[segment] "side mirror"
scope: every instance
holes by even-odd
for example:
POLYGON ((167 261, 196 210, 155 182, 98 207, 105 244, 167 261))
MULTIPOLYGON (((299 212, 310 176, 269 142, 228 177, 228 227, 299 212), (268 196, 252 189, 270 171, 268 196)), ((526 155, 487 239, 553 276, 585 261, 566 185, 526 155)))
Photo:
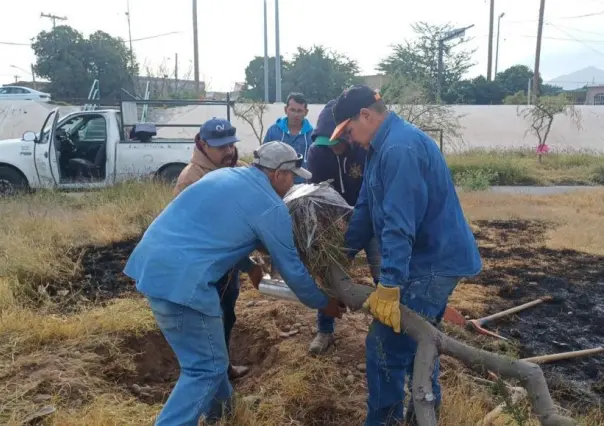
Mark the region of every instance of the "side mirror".
POLYGON ((31 142, 35 142, 36 140, 36 134, 32 131, 28 131, 23 134, 22 139, 24 141, 31 142))

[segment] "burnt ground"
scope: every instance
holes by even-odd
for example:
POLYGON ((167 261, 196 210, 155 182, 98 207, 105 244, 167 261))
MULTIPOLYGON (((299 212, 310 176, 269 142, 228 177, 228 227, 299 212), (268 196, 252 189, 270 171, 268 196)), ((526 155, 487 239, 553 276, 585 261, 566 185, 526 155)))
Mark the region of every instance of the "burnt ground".
POLYGON ((69 312, 91 304, 98 305, 115 298, 134 294, 136 290, 133 281, 122 272, 131 253, 138 242, 138 238, 105 245, 90 245, 73 249, 69 254, 80 266, 79 270, 75 277, 63 280, 54 281, 46 285, 46 292, 59 307, 61 311, 69 312))
MULTIPOLYGON (((519 343, 522 357, 541 355, 604 346, 604 258, 570 250, 552 250, 542 245, 549 224, 536 221, 478 221, 476 233, 484 263, 483 273, 471 281, 480 285, 496 287, 499 297, 492 301, 488 309, 489 314, 544 296, 553 295, 558 301, 543 304, 523 312, 494 322, 487 327, 519 343)), ((100 247, 92 246, 72 252, 81 262, 81 277, 69 281, 52 283, 47 287, 50 296, 59 297, 60 291, 69 290, 68 296, 62 297, 65 310, 69 311, 69 304, 79 307, 90 302, 100 303, 116 297, 137 294, 132 281, 121 273, 136 241, 131 240, 100 247)), ((118 364, 108 368, 106 376, 121 383, 141 399, 150 402, 157 402, 166 398, 178 374, 173 355, 160 334, 125 343, 123 347, 131 349, 136 370, 121 369, 118 364), (153 384, 152 393, 143 391, 146 384, 153 384), (144 387, 142 392, 133 385, 144 387)), ((569 404, 593 404, 604 397, 604 354, 590 357, 542 365, 556 399, 569 404)), ((269 336, 248 335, 256 330, 238 321, 233 337, 233 359, 261 370, 275 360, 269 336)), ((239 308, 245 316, 247 308, 240 304, 239 308)))
MULTIPOLYGON (((486 286, 496 286, 502 299, 494 302, 488 313, 494 313, 545 296, 552 296, 554 300, 496 321, 486 327, 520 343, 522 357, 526 357, 594 348, 604 346, 604 258, 572 250, 552 250, 540 244, 544 239, 549 224, 535 221, 482 221, 476 223, 480 229, 476 234, 485 265, 482 273, 473 281, 486 286)), ((604 355, 599 355, 541 365, 557 398, 579 403, 594 402, 604 397, 604 355)))

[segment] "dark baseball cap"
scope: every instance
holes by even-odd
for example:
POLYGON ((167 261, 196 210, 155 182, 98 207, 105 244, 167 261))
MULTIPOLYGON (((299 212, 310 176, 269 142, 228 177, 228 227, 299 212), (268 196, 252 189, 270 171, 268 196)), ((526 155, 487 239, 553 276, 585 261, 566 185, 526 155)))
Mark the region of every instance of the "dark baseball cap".
POLYGON ((337 98, 333 108, 333 113, 336 124, 336 127, 331 136, 330 140, 335 140, 339 138, 349 121, 358 114, 363 108, 367 108, 376 102, 381 99, 380 95, 369 87, 365 85, 355 85, 343 91, 341 95, 337 98))
POLYGON ((228 120, 214 117, 211 119, 206 121, 200 128, 199 134, 201 139, 203 139, 210 147, 219 147, 240 141, 236 135, 236 129, 228 120))

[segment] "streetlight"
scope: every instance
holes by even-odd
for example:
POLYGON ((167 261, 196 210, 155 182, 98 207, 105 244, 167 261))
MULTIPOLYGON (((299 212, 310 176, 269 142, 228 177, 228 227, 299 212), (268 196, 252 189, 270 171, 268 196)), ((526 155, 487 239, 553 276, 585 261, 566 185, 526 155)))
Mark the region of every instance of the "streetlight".
POLYGON ((498 61, 499 50, 500 30, 500 22, 502 17, 504 17, 505 13, 503 12, 499 15, 498 19, 497 34, 496 55, 495 62, 494 79, 498 78, 497 77, 498 61))
POLYGON ((442 75, 444 71, 443 54, 444 56, 444 42, 457 38, 463 37, 467 29, 471 28, 475 25, 473 24, 466 27, 455 29, 446 33, 443 37, 438 40, 438 63, 437 86, 437 102, 441 104, 442 79, 442 75))

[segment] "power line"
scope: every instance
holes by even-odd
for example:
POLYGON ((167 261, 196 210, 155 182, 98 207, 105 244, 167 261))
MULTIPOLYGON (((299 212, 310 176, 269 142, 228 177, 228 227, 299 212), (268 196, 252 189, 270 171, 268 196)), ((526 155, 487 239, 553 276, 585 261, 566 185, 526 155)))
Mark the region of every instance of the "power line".
MULTIPOLYGON (((148 40, 162 37, 176 34, 180 34, 183 32, 181 31, 173 31, 171 32, 165 33, 148 36, 135 39, 132 39, 132 42, 135 42, 148 40)), ((0 41, 0 45, 5 45, 24 46, 31 47, 32 43, 23 43, 4 41, 0 41)))
POLYGON ((576 38, 571 34, 553 24, 549 23, 548 25, 549 25, 557 29, 573 39, 577 42, 581 44, 599 55, 604 57, 604 53, 596 49, 582 41, 576 38))

